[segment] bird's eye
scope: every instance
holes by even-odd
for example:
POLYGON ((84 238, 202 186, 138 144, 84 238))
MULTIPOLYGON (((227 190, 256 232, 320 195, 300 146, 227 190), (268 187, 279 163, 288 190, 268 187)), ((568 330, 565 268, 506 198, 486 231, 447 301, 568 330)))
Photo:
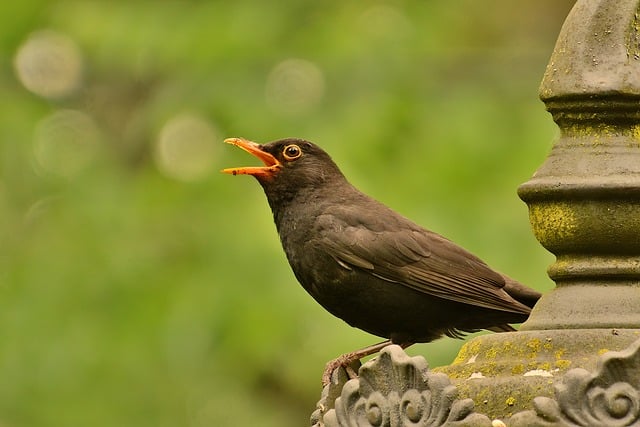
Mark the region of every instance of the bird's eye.
POLYGON ((298 145, 292 144, 286 146, 283 151, 283 155, 285 159, 290 161, 298 158, 302 155, 302 151, 298 145))

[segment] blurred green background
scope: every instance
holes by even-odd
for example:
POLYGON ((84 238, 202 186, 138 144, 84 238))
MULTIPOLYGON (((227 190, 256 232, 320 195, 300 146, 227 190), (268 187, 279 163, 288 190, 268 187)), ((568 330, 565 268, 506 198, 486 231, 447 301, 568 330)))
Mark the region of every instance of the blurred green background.
MULTIPOLYGON (((557 130, 536 92, 561 24, 573 1, 425 1, 221 2, 28 1, 0 4, 0 91, 0 426, 305 426, 320 394, 320 375, 326 360, 379 340, 326 314, 297 284, 284 258, 263 193, 253 178, 219 174, 219 168, 256 164, 252 157, 221 142, 225 137, 240 136, 262 142, 289 136, 305 137, 324 146, 356 186, 418 222, 453 239, 504 272, 543 291, 553 286, 544 272, 551 259, 530 233, 526 207, 516 196, 516 187, 528 179, 545 157, 557 130)), ((425 356, 432 366, 450 363, 463 341, 443 339, 431 344, 413 346, 408 352, 425 356)))

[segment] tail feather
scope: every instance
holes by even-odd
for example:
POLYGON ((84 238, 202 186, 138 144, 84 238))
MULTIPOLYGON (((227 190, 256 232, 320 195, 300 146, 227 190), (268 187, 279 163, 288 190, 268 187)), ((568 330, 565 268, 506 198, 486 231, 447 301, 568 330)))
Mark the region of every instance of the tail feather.
POLYGON ((526 286, 506 276, 503 276, 505 280, 505 285, 503 289, 513 298, 517 301, 529 307, 529 308, 533 308, 537 301, 538 301, 542 294, 537 291, 526 286))
POLYGON ((508 324, 503 324, 505 325, 500 325, 494 326, 487 328, 486 329, 493 332, 513 332, 517 330, 508 324))

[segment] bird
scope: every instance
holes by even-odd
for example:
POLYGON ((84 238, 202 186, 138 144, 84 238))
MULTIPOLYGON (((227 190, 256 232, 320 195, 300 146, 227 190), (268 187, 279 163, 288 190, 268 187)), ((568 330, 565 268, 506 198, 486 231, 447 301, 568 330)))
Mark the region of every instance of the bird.
POLYGON ((351 326, 385 339, 381 342, 343 355, 327 363, 322 376, 323 385, 329 384, 334 369, 345 367, 350 376, 357 375, 348 365, 393 343, 405 348, 415 343, 430 342, 443 336, 462 338, 465 334, 484 330, 507 332, 516 330, 509 324, 525 322, 541 293, 493 270, 479 258, 446 238, 417 224, 354 187, 346 178, 329 154, 312 142, 298 138, 287 138, 261 144, 242 138, 226 138, 224 142, 237 146, 261 160, 264 165, 222 169, 225 174, 253 176, 264 190, 286 257, 295 277, 306 291, 325 309, 351 326))

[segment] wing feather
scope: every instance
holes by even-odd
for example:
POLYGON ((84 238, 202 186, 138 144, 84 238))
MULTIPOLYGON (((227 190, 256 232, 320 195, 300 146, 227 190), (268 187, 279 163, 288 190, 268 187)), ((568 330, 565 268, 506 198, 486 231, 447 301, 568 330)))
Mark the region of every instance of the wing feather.
POLYGON ((386 222, 361 211, 356 215, 349 215, 349 206, 340 206, 318 217, 316 222, 319 239, 313 243, 329 254, 343 267, 357 268, 386 281, 403 285, 424 293, 445 299, 496 310, 521 313, 528 313, 529 309, 513 299, 502 289, 505 285, 505 279, 475 256, 443 237, 420 227, 392 211, 394 216, 384 215, 386 222), (359 218, 356 224, 348 218, 359 218))

